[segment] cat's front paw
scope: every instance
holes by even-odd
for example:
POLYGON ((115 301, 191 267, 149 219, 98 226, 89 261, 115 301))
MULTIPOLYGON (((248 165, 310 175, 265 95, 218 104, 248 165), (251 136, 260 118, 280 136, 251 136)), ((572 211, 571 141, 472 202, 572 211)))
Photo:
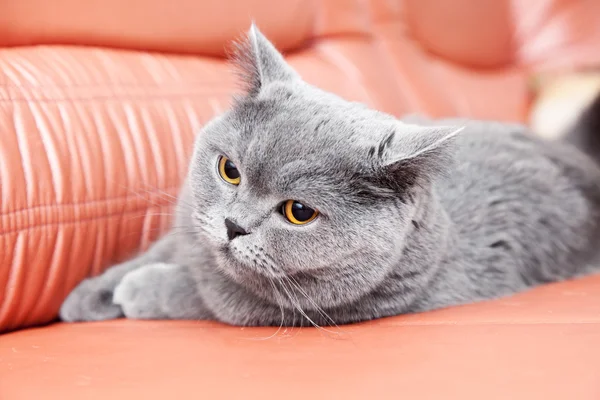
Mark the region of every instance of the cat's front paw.
POLYGON ((113 303, 113 292, 116 282, 112 276, 104 274, 99 276, 87 279, 81 282, 68 296, 61 306, 59 313, 60 319, 66 322, 95 321, 113 319, 123 317, 123 313, 120 306, 113 303))
POLYGON ((162 263, 157 263, 144 266, 127 274, 121 281, 114 291, 113 301, 121 307, 125 316, 132 319, 163 319, 170 318, 166 309, 168 299, 164 298, 170 289, 166 287, 172 275, 180 268, 178 265, 162 263))

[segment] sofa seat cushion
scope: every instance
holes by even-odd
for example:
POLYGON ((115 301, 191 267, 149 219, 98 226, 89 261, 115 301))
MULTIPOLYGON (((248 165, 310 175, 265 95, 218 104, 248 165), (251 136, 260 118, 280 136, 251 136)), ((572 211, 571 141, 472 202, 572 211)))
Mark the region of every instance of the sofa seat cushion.
POLYGON ((208 322, 119 320, 99 323, 58 324, 6 334, 0 338, 0 398, 4 400, 23 399, 174 399, 223 398, 269 399, 273 398, 305 399, 311 393, 317 398, 500 399, 598 399, 600 386, 600 275, 583 279, 550 285, 504 299, 427 313, 402 316, 321 331, 314 329, 238 328, 208 322))

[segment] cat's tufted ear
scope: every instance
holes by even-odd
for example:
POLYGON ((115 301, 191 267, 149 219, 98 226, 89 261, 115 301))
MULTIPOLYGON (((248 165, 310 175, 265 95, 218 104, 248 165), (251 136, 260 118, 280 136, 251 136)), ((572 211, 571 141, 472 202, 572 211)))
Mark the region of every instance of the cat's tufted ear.
POLYGON ((274 46, 259 30, 253 22, 245 39, 235 44, 235 51, 233 60, 239 71, 247 92, 251 96, 256 96, 263 87, 270 82, 281 81, 290 81, 299 78, 298 74, 287 64, 283 57, 274 46))
POLYGON ((403 190, 416 184, 423 184, 430 181, 448 170, 451 166, 454 153, 454 144, 456 135, 464 129, 464 127, 428 126, 422 126, 400 123, 390 131, 378 145, 371 148, 369 154, 377 158, 377 167, 379 180, 387 186, 399 190, 403 190))

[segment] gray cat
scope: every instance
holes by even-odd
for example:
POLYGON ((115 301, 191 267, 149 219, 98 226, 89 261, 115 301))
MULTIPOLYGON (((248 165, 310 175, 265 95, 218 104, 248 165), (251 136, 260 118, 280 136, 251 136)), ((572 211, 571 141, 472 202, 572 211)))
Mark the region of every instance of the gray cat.
MULTIPOLYGON (((592 160, 569 144, 542 141, 529 134, 523 126, 464 120, 398 120, 393 117, 344 100, 304 83, 267 39, 253 26, 246 42, 240 45, 237 61, 248 85, 245 96, 236 100, 232 108, 206 125, 197 140, 188 174, 179 197, 173 229, 146 252, 78 285, 63 304, 59 314, 64 321, 102 320, 122 317, 146 319, 212 319, 235 325, 333 325, 428 310, 505 296, 540 284, 600 271, 600 170, 592 160)), ((590 147, 599 131, 600 104, 598 100, 575 129, 577 142, 590 147)))

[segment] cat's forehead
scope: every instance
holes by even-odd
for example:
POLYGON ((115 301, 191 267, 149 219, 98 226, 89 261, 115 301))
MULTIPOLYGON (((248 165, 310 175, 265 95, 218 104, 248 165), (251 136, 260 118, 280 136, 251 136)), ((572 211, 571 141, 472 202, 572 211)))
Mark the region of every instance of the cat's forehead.
POLYGON ((328 154, 334 151, 338 154, 355 153, 366 142, 376 140, 379 133, 377 129, 381 115, 368 109, 362 105, 346 102, 340 99, 330 98, 325 99, 300 93, 280 89, 276 91, 276 95, 240 102, 233 108, 232 118, 235 128, 240 134, 238 144, 250 152, 276 152, 277 157, 295 159, 301 156, 320 154, 328 154))
POLYGON ((236 139, 236 150, 245 163, 247 167, 273 168, 292 163, 299 166, 314 162, 320 162, 334 155, 346 158, 351 157, 356 151, 352 145, 354 138, 359 136, 350 123, 321 110, 275 104, 270 101, 257 104, 254 112, 247 111, 241 116, 246 119, 238 122, 239 135, 236 139))

